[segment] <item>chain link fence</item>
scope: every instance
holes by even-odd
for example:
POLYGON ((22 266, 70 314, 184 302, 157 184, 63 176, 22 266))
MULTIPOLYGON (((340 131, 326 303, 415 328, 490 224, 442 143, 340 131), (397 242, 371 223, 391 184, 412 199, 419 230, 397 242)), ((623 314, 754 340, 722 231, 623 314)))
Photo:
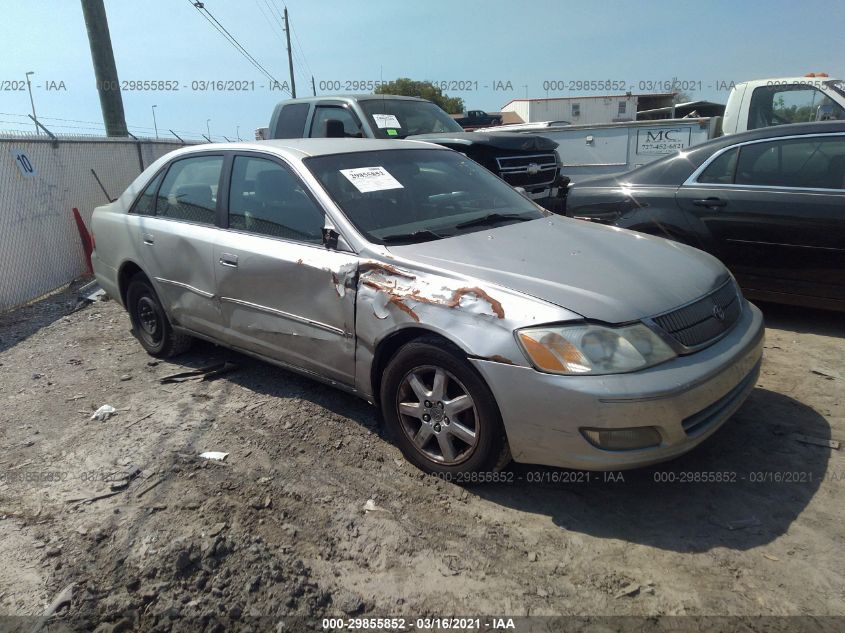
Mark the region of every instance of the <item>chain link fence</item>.
POLYGON ((105 191, 113 198, 117 198, 143 170, 159 157, 183 145, 177 142, 68 136, 52 139, 32 133, 1 133, 0 138, 0 313, 42 296, 68 283, 86 272, 85 255, 71 209, 77 207, 90 231, 91 216, 95 207, 108 203, 105 191))

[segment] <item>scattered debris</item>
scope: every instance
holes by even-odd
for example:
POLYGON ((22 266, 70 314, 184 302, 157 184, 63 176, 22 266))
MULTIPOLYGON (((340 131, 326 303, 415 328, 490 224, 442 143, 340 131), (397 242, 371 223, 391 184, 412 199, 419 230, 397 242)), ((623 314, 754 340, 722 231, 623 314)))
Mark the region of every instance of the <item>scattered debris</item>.
POLYGON ((137 493, 136 498, 139 498, 163 482, 165 478, 161 477, 154 482, 137 493))
POLYGON ((91 417, 90 420, 104 421, 108 420, 112 415, 116 414, 116 408, 110 405, 106 404, 98 408, 91 417))
POLYGON ((842 375, 832 370, 825 368, 811 368, 811 373, 824 377, 829 380, 842 379, 842 375))
POLYGON ((538 553, 533 551, 529 552, 527 556, 529 562, 537 562, 539 558, 538 553))
POLYGON ((110 486, 111 490, 116 491, 122 490, 128 487, 129 483, 140 475, 142 471, 140 467, 134 465, 129 467, 129 468, 121 479, 113 481, 110 486))
POLYGON ((377 511, 382 509, 378 507, 373 499, 368 499, 364 505, 364 509, 365 513, 377 511))
POLYGON ((47 608, 42 616, 31 630, 31 633, 38 633, 44 626, 49 618, 53 616, 62 606, 70 604, 72 599, 73 582, 65 587, 62 591, 58 593, 54 599, 47 608))
POLYGON ((756 527, 761 525, 760 520, 753 516, 748 518, 731 521, 726 524, 727 529, 732 530, 730 531, 752 527, 756 527))
POLYGON ((161 378, 159 382, 163 384, 179 383, 187 381, 199 379, 203 381, 209 381, 231 372, 238 368, 237 364, 227 361, 192 370, 169 375, 161 378))
POLYGON ((126 429, 137 424, 142 421, 147 419, 153 415, 154 411, 148 413, 132 422, 126 425, 126 429))
POLYGON ((836 450, 840 450, 840 442, 836 440, 832 440, 807 436, 799 434, 793 434, 791 438, 801 443, 825 447, 836 450))
POLYGON ((635 596, 640 593, 641 586, 636 583, 630 583, 621 589, 615 596, 616 600, 623 597, 631 597, 635 596))
POLYGON ((200 454, 199 457, 205 459, 217 461, 224 461, 228 457, 229 453, 216 451, 208 451, 200 454))
POLYGON ((212 537, 216 536, 222 532, 228 525, 224 522, 218 522, 209 530, 208 535, 212 537))
POLYGON ((774 561, 779 561, 781 560, 777 557, 773 555, 767 553, 763 553, 763 557, 769 560, 774 561))

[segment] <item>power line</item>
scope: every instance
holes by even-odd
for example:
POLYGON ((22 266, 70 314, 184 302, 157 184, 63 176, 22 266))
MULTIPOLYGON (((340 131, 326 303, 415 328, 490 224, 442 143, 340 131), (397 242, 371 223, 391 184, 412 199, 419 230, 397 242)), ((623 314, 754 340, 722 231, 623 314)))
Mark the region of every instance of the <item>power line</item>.
POLYGON ((291 25, 291 31, 294 36, 296 46, 299 48, 299 51, 303 61, 305 64, 309 72, 308 74, 314 74, 308 62, 303 49, 300 43, 295 29, 291 25))
POLYGON ((268 78, 277 85, 282 85, 266 68, 259 63, 218 20, 205 7, 203 3, 192 0, 188 0, 192 7, 196 8, 201 16, 232 45, 247 61, 268 78))

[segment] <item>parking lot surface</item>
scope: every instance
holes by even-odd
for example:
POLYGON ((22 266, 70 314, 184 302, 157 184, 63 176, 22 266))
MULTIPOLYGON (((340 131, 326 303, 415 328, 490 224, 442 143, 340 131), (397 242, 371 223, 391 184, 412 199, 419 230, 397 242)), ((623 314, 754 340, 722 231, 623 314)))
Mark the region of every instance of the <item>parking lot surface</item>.
POLYGON ((201 342, 173 361, 155 361, 131 337, 127 314, 112 300, 79 307, 72 289, 0 317, 0 474, 0 614, 39 615, 69 585, 72 595, 59 612, 83 622, 104 622, 157 631, 185 618, 195 631, 258 617, 309 616, 598 615, 845 615, 845 577, 840 560, 845 538, 845 460, 835 441, 845 439, 845 324, 838 314, 764 305, 768 326, 762 376, 750 399, 718 433, 693 452, 665 465, 619 473, 584 473, 513 464, 499 482, 464 486, 424 476, 381 436, 376 410, 356 398, 250 358, 201 342), (237 368, 213 380, 160 383, 165 376, 226 361, 237 368), (103 422, 90 417, 106 403, 117 411, 103 422), (199 457, 205 451, 229 453, 223 462, 199 457))

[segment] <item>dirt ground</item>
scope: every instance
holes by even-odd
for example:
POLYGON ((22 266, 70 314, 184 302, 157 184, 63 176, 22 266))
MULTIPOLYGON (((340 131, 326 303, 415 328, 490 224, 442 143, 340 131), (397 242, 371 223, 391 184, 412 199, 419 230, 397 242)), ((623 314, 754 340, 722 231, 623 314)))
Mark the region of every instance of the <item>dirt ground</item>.
POLYGON ((127 314, 111 300, 73 310, 77 296, 72 288, 39 303, 0 316, 0 616, 0 630, 28 627, 55 601, 58 615, 82 630, 208 631, 321 629, 323 616, 405 617, 410 627, 423 616, 710 616, 845 616, 845 574, 843 570, 845 461, 841 450, 802 441, 845 440, 845 320, 838 314, 764 305, 768 326, 763 371, 757 388, 736 416, 699 449, 666 465, 573 483, 568 471, 513 464, 512 482, 463 487, 424 476, 381 436, 375 409, 353 397, 244 356, 202 342, 173 362, 152 360, 131 336, 127 314), (238 369, 215 380, 160 384, 163 376, 227 360, 238 369), (90 420, 93 411, 107 403, 118 411, 107 421, 90 420), (230 453, 222 464, 198 457, 204 450, 230 453))

